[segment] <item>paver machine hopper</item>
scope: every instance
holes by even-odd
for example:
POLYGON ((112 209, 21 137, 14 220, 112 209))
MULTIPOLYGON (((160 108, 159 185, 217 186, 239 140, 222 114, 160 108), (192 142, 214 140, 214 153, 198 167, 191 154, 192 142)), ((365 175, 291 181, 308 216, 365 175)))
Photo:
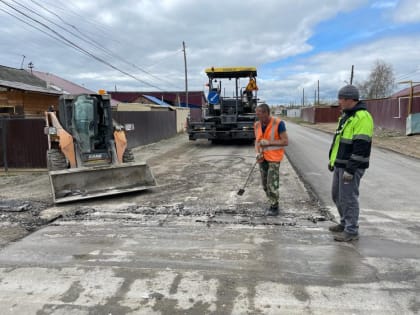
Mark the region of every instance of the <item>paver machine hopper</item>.
POLYGON ((54 202, 60 203, 143 190, 151 188, 156 186, 156 181, 148 165, 143 162, 134 162, 133 152, 127 148, 127 142, 126 131, 135 128, 132 124, 120 125, 112 117, 110 98, 108 94, 82 94, 80 95, 62 95, 59 100, 58 114, 52 110, 45 113, 46 126, 45 131, 48 136, 47 164, 54 202))

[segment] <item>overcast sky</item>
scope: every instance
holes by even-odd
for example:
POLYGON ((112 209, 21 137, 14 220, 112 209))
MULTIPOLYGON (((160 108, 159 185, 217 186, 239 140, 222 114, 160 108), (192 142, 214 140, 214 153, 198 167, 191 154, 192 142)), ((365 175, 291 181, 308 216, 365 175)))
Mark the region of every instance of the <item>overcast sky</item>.
POLYGON ((304 87, 309 102, 313 102, 316 81, 320 80, 320 99, 335 100, 337 89, 349 82, 351 66, 355 65, 355 82, 365 81, 376 59, 392 64, 397 81, 409 80, 420 81, 420 0, 386 0, 382 1, 346 0, 266 0, 262 1, 234 0, 199 1, 195 0, 124 0, 120 1, 102 0, 91 1, 39 0, 0 0, 0 28, 2 33, 0 45, 0 64, 15 68, 26 67, 30 61, 34 64, 35 70, 49 72, 94 90, 102 89, 113 90, 184 90, 184 64, 181 41, 186 42, 189 84, 189 90, 204 90, 207 80, 203 69, 212 66, 257 66, 258 73, 259 96, 271 104, 300 103, 304 87), (76 44, 78 49, 69 46, 76 44))

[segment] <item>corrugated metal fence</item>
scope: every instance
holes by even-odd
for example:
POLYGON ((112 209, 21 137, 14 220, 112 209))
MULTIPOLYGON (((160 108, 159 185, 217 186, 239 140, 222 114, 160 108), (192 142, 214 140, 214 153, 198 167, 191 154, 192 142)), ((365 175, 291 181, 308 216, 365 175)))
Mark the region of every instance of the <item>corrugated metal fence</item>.
MULTIPOLYGON (((44 133, 45 120, 41 118, 25 119, 0 119, 0 167, 17 168, 46 168, 46 151, 48 147, 47 138, 44 133)), ((114 112, 113 115, 115 119, 121 123, 135 123, 135 131, 127 132, 128 142, 130 148, 159 141, 159 140, 171 137, 177 134, 176 123, 176 111, 149 111, 145 112, 114 112)))
POLYGON ((147 144, 159 141, 159 140, 171 137, 177 134, 176 123, 176 111, 144 111, 140 112, 113 112, 113 118, 122 124, 129 123, 134 123, 136 130, 127 132, 128 144, 129 148, 147 144))
POLYGON ((303 120, 309 122, 314 123, 318 123, 337 122, 338 118, 340 115, 341 111, 340 107, 336 106, 332 107, 315 107, 303 108, 301 111, 301 116, 303 120))
MULTIPOLYGON (((394 99, 389 98, 385 99, 369 100, 363 101, 366 103, 368 111, 372 114, 374 121, 376 127, 381 127, 387 129, 392 129, 405 132, 406 128, 406 121, 408 114, 409 97, 402 97, 402 98, 394 99)), ((315 107, 303 108, 301 112, 301 118, 305 121, 313 123, 317 123, 336 122, 341 112, 340 107, 315 107)), ((414 97, 412 104, 411 113, 420 113, 420 97, 414 97)))
MULTIPOLYGON (((409 97, 401 97, 403 98, 393 99, 389 98, 387 99, 369 100, 365 101, 367 105, 368 110, 372 115, 374 120, 375 126, 384 128, 397 130, 405 132, 406 128, 406 120, 408 115, 408 111, 409 97)), ((411 113, 420 113, 420 98, 416 96, 413 100, 412 106, 411 113)))
POLYGON ((199 109, 195 108, 191 108, 190 111, 190 121, 195 122, 200 121, 202 117, 202 110, 200 107, 199 109))
POLYGON ((0 119, 0 135, 0 166, 4 168, 6 165, 10 168, 42 168, 46 167, 46 151, 48 146, 47 142, 47 138, 44 134, 45 119, 27 119, 19 118, 17 119, 0 119))

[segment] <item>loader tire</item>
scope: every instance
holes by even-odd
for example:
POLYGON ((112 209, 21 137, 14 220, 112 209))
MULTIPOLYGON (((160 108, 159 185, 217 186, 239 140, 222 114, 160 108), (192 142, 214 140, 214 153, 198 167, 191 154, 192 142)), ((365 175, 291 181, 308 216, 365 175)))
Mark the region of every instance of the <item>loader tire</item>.
POLYGON ((135 161, 133 153, 131 149, 127 149, 124 151, 123 158, 123 163, 135 162, 133 161, 135 161))
POLYGON ((49 171, 51 171, 67 169, 67 163, 66 159, 64 155, 60 150, 56 149, 49 149, 51 150, 47 150, 47 167, 49 171))

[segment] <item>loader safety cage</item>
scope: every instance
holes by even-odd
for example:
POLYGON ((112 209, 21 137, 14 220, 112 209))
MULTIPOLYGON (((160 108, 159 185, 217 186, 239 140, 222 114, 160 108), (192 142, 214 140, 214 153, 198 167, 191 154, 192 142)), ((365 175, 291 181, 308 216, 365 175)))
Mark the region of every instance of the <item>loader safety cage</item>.
POLYGON ((254 67, 211 67, 204 70, 209 79, 208 86, 209 90, 207 98, 207 104, 203 108, 202 113, 202 117, 200 121, 194 121, 187 120, 187 130, 190 140, 202 139, 206 139, 214 141, 219 140, 223 140, 238 139, 251 141, 255 138, 254 134, 255 110, 257 103, 257 89, 256 85, 257 69, 254 67), (225 91, 222 87, 222 80, 234 81, 234 91, 233 96, 226 96, 225 91), (255 88, 251 91, 239 86, 241 78, 247 78, 254 80, 255 88))

